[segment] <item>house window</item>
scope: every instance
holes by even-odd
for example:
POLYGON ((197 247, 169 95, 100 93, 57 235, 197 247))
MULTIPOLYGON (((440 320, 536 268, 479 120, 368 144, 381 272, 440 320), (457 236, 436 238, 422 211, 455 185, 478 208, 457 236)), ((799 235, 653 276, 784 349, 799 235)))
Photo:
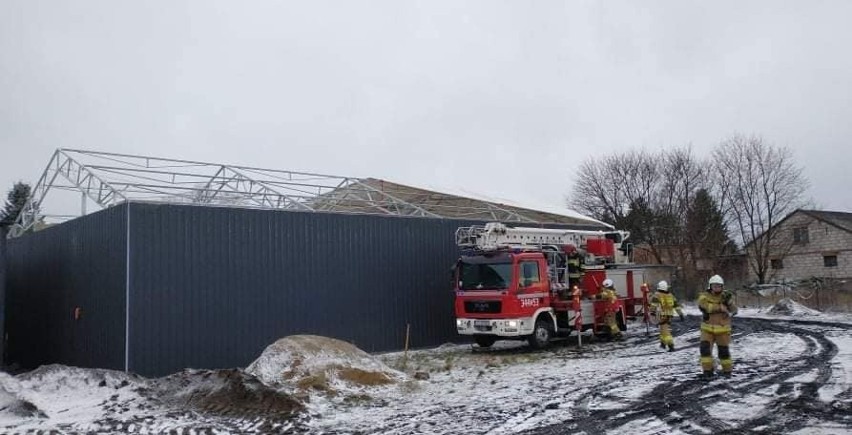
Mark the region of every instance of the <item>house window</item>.
POLYGON ((793 242, 800 244, 807 244, 809 241, 808 227, 802 227, 800 228, 793 228, 793 242))
POLYGON ((773 269, 783 269, 783 260, 781 259, 771 259, 770 262, 770 267, 773 269))
POLYGON ((824 267, 837 267, 838 263, 837 262, 837 256, 835 255, 824 255, 823 257, 824 263, 824 267))

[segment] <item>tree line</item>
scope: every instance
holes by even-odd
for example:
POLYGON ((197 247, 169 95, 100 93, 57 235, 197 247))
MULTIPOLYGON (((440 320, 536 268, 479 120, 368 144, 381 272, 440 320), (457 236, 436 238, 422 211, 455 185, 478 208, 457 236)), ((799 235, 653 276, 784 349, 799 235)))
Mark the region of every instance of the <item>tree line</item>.
POLYGON ((613 224, 617 228, 630 231, 634 246, 647 250, 647 254, 657 263, 670 262, 679 269, 684 285, 695 288, 707 273, 724 273, 726 260, 738 252, 746 253, 749 272, 758 283, 765 283, 769 276, 770 256, 781 235, 776 233, 775 225, 789 213, 803 206, 808 184, 790 149, 770 143, 757 135, 734 135, 719 143, 708 156, 698 157, 689 145, 654 152, 640 149, 589 158, 581 164, 568 196, 569 206, 596 219, 613 224))

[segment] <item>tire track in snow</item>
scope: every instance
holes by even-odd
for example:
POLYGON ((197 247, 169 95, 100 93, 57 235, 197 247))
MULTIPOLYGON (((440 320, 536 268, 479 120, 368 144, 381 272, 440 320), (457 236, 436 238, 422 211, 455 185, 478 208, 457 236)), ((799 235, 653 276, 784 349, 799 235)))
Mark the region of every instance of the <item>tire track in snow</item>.
MULTIPOLYGON (((819 400, 818 392, 832 376, 830 360, 837 354, 837 346, 822 333, 803 326, 836 327, 842 330, 852 329, 852 325, 803 321, 796 322, 741 318, 737 322, 735 338, 764 333, 794 335, 805 344, 805 350, 795 357, 776 361, 740 362, 733 378, 729 380, 721 379, 709 382, 696 378, 677 381, 665 381, 640 398, 620 401, 626 406, 615 409, 588 409, 587 404, 595 397, 608 397, 606 392, 633 380, 633 374, 625 374, 593 388, 579 399, 576 415, 566 422, 532 430, 526 433, 545 434, 574 433, 578 431, 597 433, 629 427, 630 423, 645 419, 656 419, 675 429, 690 433, 738 433, 749 430, 765 430, 771 433, 794 431, 813 423, 810 418, 852 428, 852 418, 846 408, 839 409, 819 400), (707 408, 728 399, 738 400, 757 395, 768 398, 763 390, 779 387, 776 393, 756 416, 738 421, 734 424, 713 417, 707 408), (816 371, 814 382, 792 382, 791 379, 816 371)), ((667 368, 669 372, 682 370, 682 363, 655 367, 655 373, 663 375, 667 368)), ((697 338, 686 346, 681 346, 679 350, 697 347, 697 338)), ((681 335, 686 327, 675 327, 675 335, 681 335)))

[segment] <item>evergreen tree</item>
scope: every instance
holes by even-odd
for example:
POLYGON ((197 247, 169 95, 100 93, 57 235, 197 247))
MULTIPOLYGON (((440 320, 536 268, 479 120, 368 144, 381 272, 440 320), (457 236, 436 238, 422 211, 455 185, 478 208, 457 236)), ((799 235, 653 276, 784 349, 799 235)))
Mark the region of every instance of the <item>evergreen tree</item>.
POLYGON ((714 259, 720 255, 734 253, 735 246, 730 238, 725 225, 723 215, 716 202, 706 189, 698 189, 686 214, 686 241, 689 246, 694 263, 698 258, 710 258, 714 259))
POLYGON ((630 237, 632 244, 648 243, 652 243, 654 240, 652 233, 655 223, 654 213, 644 199, 640 198, 631 202, 629 211, 620 222, 615 223, 616 228, 629 231, 631 235, 630 237))
POLYGON ((3 211, 0 214, 0 226, 4 227, 8 227, 14 224, 25 205, 31 193, 31 189, 30 185, 19 181, 13 185, 13 188, 9 190, 3 211))

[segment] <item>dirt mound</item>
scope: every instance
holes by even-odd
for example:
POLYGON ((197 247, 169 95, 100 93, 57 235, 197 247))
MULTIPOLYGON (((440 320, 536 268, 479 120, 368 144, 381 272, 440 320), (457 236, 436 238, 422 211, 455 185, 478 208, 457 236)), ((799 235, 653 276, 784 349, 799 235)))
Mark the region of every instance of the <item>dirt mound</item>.
POLYGON ((189 369, 155 380, 152 389, 153 396, 174 407, 221 416, 245 418, 264 418, 278 420, 286 420, 304 411, 304 406, 289 395, 266 386, 255 377, 238 369, 220 370, 195 370, 189 369))
POLYGON ((297 335, 283 338, 268 346, 261 355, 245 370, 261 379, 265 383, 287 389, 300 390, 315 390, 335 394, 339 391, 358 390, 363 388, 393 384, 404 379, 405 375, 388 367, 378 360, 350 343, 326 337, 310 335, 297 335))
POLYGON ((822 314, 820 311, 814 310, 804 306, 788 298, 783 298, 767 311, 768 314, 790 316, 814 316, 822 314))
POLYGON ((36 406, 30 402, 19 398, 16 393, 20 388, 16 379, 4 373, 0 373, 0 415, 8 415, 14 417, 21 417, 28 418, 32 417, 39 418, 45 418, 46 414, 36 406))

